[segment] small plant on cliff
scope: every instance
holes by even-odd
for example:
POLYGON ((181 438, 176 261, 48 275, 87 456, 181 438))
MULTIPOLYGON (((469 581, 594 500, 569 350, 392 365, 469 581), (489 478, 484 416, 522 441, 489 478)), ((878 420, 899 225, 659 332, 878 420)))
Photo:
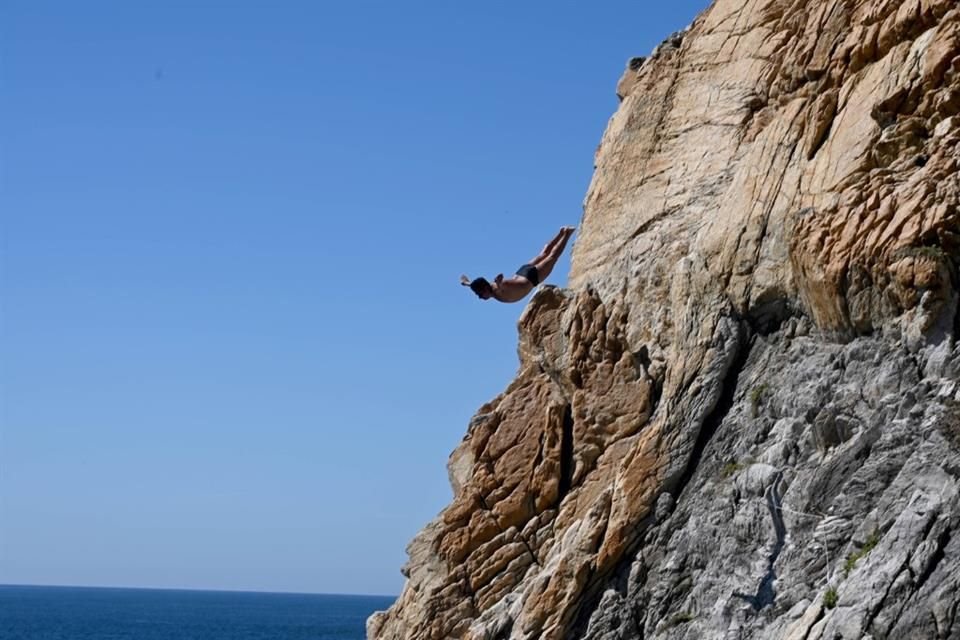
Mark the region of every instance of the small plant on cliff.
POLYGON ((854 568, 859 560, 867 555, 878 544, 880 536, 878 532, 874 531, 867 539, 862 547, 848 556, 844 564, 844 577, 847 577, 854 568))
POLYGON ((668 629, 682 624, 685 624, 693 620, 695 617, 692 613, 686 612, 680 612, 672 617, 667 624, 666 628, 668 629))
POLYGON ((916 246, 904 247, 895 251, 894 256, 896 258, 912 257, 917 258, 926 258, 934 260, 940 260, 946 258, 946 254, 942 248, 938 246, 923 245, 925 246, 916 246))
POLYGON ((769 390, 769 387, 767 383, 761 383, 761 384, 751 389, 749 396, 752 411, 755 414, 767 395, 769 390))
POLYGON ((937 246, 924 246, 919 249, 918 254, 921 256, 936 259, 938 259, 946 257, 946 254, 942 248, 937 246))
POLYGON ((735 461, 730 461, 723 466, 721 470, 721 476, 723 479, 727 479, 745 467, 743 464, 735 461))
POLYGON ((838 599, 838 595, 836 589, 833 587, 828 588, 823 597, 823 606, 828 609, 832 609, 836 607, 838 599))

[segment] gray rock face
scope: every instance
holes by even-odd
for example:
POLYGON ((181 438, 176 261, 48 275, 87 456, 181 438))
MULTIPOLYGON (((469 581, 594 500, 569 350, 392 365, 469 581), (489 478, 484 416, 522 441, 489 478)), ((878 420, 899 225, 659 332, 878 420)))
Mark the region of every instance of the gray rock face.
POLYGON ((803 322, 793 321, 773 334, 755 336, 740 370, 731 372, 736 384, 732 399, 672 513, 648 529, 639 548, 591 602, 585 602, 574 636, 593 639, 686 638, 952 638, 959 637, 960 569, 960 449, 960 387, 955 378, 928 374, 932 364, 941 372, 953 372, 960 363, 960 350, 947 343, 914 353, 885 336, 863 337, 843 345, 807 333, 803 322))

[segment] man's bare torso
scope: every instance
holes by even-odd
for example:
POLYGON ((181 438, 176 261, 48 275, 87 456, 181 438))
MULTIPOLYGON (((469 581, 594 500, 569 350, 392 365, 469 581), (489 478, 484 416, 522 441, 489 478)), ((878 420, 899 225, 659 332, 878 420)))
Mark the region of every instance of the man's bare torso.
POLYGON ((494 296, 498 301, 510 303, 516 302, 524 298, 534 287, 533 283, 523 276, 515 275, 509 278, 504 278, 500 273, 492 285, 494 296))

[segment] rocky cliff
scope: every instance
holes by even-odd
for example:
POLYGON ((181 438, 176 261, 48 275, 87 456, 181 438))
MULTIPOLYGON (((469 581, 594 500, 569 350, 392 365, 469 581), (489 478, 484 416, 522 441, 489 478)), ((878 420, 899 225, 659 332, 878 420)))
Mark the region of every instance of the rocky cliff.
POLYGON ((410 543, 405 590, 392 608, 369 619, 368 635, 383 640, 461 638, 960 638, 960 344, 956 343, 960 252, 960 8, 955 0, 718 0, 684 32, 672 36, 649 57, 632 59, 616 90, 622 101, 602 140, 574 252, 569 290, 541 287, 519 321, 520 371, 505 392, 481 408, 449 462, 454 501, 410 543))

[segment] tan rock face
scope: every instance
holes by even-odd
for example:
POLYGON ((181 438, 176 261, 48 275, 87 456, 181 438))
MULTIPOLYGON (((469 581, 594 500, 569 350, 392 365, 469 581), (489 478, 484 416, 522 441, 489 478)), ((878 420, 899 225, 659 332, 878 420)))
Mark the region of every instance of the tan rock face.
POLYGON ((623 100, 603 136, 574 254, 569 291, 541 287, 520 319, 519 373, 502 395, 480 409, 449 465, 455 500, 410 544, 406 586, 396 605, 367 622, 370 638, 565 638, 581 606, 616 571, 647 529, 684 489, 748 333, 769 331, 790 315, 803 315, 838 339, 891 330, 918 344, 954 330, 957 276, 952 258, 960 249, 960 151, 960 10, 954 0, 718 0, 681 36, 670 37, 649 59, 633 59, 616 90, 623 100))

